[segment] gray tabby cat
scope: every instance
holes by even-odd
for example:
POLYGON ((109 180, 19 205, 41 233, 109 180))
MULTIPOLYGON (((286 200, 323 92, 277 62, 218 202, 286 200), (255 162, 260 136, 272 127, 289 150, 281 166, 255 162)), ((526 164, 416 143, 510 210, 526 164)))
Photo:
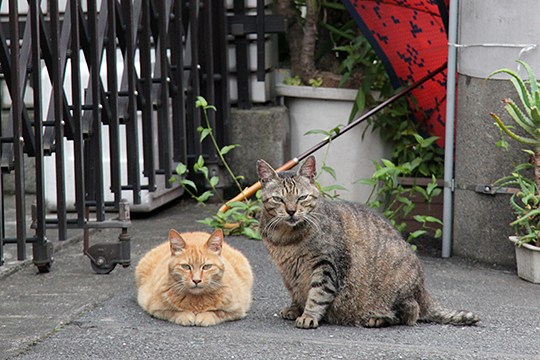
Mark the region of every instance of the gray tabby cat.
POLYGON ((309 156, 296 173, 289 171, 278 174, 264 159, 257 162, 257 169, 262 185, 263 208, 260 219, 260 232, 270 255, 279 270, 292 299, 291 305, 283 309, 280 314, 285 319, 295 320, 298 328, 317 328, 320 321, 336 324, 371 327, 378 327, 401 324, 414 325, 417 321, 467 325, 475 324, 480 319, 471 312, 446 309, 433 300, 424 287, 424 275, 420 261, 398 232, 383 218, 362 205, 338 200, 326 200, 319 192, 313 181, 316 173, 315 157, 309 156))

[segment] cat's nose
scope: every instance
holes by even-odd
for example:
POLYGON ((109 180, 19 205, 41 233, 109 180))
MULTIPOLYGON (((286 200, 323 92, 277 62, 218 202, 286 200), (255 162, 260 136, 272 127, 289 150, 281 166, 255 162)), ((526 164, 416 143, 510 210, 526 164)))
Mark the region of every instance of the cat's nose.
POLYGON ((296 209, 287 209, 286 211, 289 216, 293 216, 296 212, 296 209))
POLYGON ((202 280, 198 279, 192 279, 192 282, 197 285, 200 283, 201 283, 202 280))

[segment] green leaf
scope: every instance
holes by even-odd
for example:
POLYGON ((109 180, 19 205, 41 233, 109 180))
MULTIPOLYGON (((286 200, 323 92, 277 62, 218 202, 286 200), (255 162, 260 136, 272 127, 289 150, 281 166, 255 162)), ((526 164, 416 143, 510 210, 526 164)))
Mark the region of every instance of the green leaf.
POLYGON ((208 104, 205 98, 201 96, 197 96, 195 106, 196 104, 196 108, 202 107, 205 108, 209 105, 208 104))
POLYGON ((363 179, 359 179, 354 182, 354 184, 359 184, 364 185, 375 186, 377 183, 378 182, 374 179, 369 179, 365 178, 363 179))
POLYGON ((383 178, 384 180, 384 176, 396 169, 392 168, 384 167, 385 168, 381 168, 375 171, 372 176, 375 179, 379 179, 383 178))
POLYGON ((337 180, 335 170, 331 167, 325 165, 321 167, 321 170, 325 172, 326 172, 332 176, 334 180, 337 180))
POLYGON ((247 227, 242 229, 242 234, 248 237, 248 238, 260 240, 261 238, 260 234, 255 230, 249 227, 247 227))
POLYGON ((230 151, 235 148, 241 146, 238 144, 232 144, 234 145, 229 145, 225 146, 220 150, 220 154, 223 155, 227 154, 230 151))
POLYGON ((426 188, 426 193, 430 196, 432 195, 434 190, 438 187, 437 181, 434 175, 432 175, 432 182, 427 185, 426 188))
POLYGON ((179 163, 176 167, 176 172, 178 175, 182 175, 186 173, 187 171, 187 166, 185 164, 181 163, 179 163))
POLYGON ((538 134, 534 131, 537 129, 537 125, 526 115, 522 112, 520 108, 510 99, 505 99, 506 104, 505 109, 512 118, 517 125, 518 125, 523 129, 534 137, 538 134))
POLYGON ((516 134, 509 129, 496 114, 492 113, 490 114, 493 118, 494 118, 500 128, 501 129, 509 136, 513 139, 524 144, 532 146, 537 146, 539 143, 539 141, 534 139, 528 138, 523 137, 516 134))
POLYGON ((436 136, 432 136, 425 139, 423 139, 421 143, 420 142, 422 148, 426 148, 433 145, 433 144, 440 138, 436 136))
POLYGON ((209 191, 204 192, 204 193, 197 197, 197 201, 205 203, 210 197, 214 196, 213 192, 209 191))
POLYGON ((526 87, 524 82, 518 74, 512 70, 504 68, 505 69, 500 69, 495 71, 488 75, 488 79, 494 75, 501 73, 505 73, 511 76, 511 81, 519 95, 522 102, 526 108, 530 108, 532 99, 526 87))
POLYGON ((434 223, 438 224, 443 225, 443 222, 439 219, 435 217, 431 216, 425 216, 424 218, 425 222, 434 223))
POLYGON ((185 187, 191 187, 196 193, 197 189, 197 188, 194 182, 190 180, 186 179, 181 179, 180 182, 181 185, 185 187))
POLYGON ((409 240, 411 240, 419 237, 426 234, 428 232, 425 230, 417 230, 409 234, 408 239, 409 240))
POLYGON ((442 235, 442 231, 439 227, 438 229, 436 229, 434 236, 436 238, 440 238, 442 235))
POLYGON ((365 110, 366 102, 366 97, 365 92, 360 89, 357 92, 357 94, 355 100, 356 109, 356 113, 362 112, 365 110))
POLYGON ((235 202, 230 202, 226 204, 232 209, 241 209, 243 210, 247 208, 247 206, 246 202, 240 201, 233 201, 235 202))
POLYGON ((305 133, 304 135, 308 135, 319 134, 329 136, 331 135, 331 133, 325 130, 319 129, 314 129, 305 133))
POLYGON ((197 162, 197 164, 199 167, 203 167, 205 163, 204 158, 202 155, 199 155, 197 162))
POLYGON ((210 186, 214 188, 219 182, 219 178, 218 176, 214 176, 209 179, 210 186))
POLYGON ((538 91, 538 88, 537 79, 532 69, 526 62, 519 60, 517 60, 517 62, 524 66, 528 75, 529 83, 531 89, 531 93, 533 94, 538 91))
POLYGON ((199 127, 198 130, 200 133, 200 142, 202 142, 207 136, 211 134, 212 130, 211 128, 205 128, 199 127))
POLYGON ((385 165, 383 166, 390 167, 395 167, 395 164, 389 160, 385 159, 381 159, 381 162, 385 165))

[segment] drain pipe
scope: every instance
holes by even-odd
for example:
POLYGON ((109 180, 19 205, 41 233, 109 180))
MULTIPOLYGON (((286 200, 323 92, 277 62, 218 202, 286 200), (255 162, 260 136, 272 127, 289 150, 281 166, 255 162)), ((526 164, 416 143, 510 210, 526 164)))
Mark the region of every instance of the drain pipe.
POLYGON ((443 206, 443 223, 442 250, 442 257, 447 258, 451 256, 452 244, 453 204, 454 155, 454 142, 456 87, 456 76, 457 68, 456 64, 457 52, 456 46, 457 42, 458 0, 450 0, 449 9, 448 51, 447 76, 447 95, 446 110, 445 133, 444 181, 443 206))

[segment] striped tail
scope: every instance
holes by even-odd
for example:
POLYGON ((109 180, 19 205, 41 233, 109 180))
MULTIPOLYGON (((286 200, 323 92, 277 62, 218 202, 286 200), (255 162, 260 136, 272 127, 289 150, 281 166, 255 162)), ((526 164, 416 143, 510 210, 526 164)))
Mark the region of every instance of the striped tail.
POLYGON ((441 324, 464 325, 475 325, 480 319, 477 315, 472 312, 465 310, 454 310, 445 308, 432 299, 428 294, 425 294, 426 306, 422 312, 419 321, 440 323, 441 324))

